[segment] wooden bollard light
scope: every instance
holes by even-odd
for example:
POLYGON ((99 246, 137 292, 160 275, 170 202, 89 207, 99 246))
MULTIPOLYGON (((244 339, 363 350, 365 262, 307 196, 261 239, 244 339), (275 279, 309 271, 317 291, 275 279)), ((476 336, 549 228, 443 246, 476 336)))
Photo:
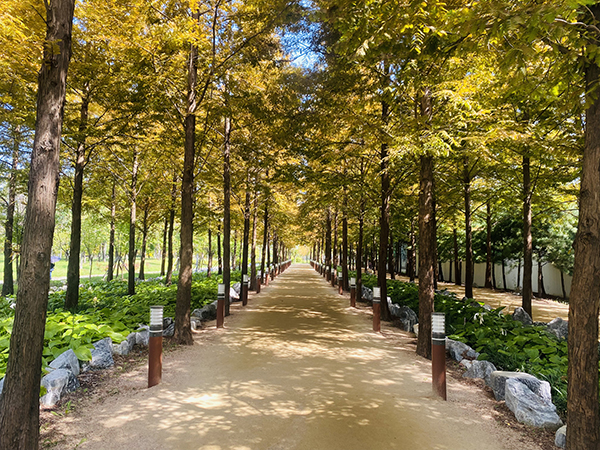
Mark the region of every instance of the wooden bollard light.
POLYGON ((242 292, 242 306, 246 306, 248 302, 248 294, 249 280, 249 276, 246 274, 243 275, 242 292))
POLYGON ((380 332, 380 311, 381 291, 380 287, 374 287, 373 290, 373 331, 380 332))
POLYGON ((350 278, 350 306, 352 307, 356 307, 356 278, 351 277, 353 278, 350 278))
POLYGON ((162 349, 163 327, 163 306, 151 306, 150 311, 149 349, 148 382, 148 388, 156 385, 161 382, 162 374, 162 349))
POLYGON ((338 271, 338 287, 339 295, 343 295, 343 275, 341 271, 338 271))
POLYGON ((225 297, 225 285, 221 283, 218 284, 217 301, 217 319, 216 328, 223 328, 224 324, 225 297))
POLYGON ((432 315, 432 385, 434 393, 440 396, 443 400, 447 400, 446 391, 446 364, 445 331, 445 317, 444 313, 438 313, 434 312, 432 315))
POLYGON ((261 287, 261 278, 262 278, 259 274, 256 278, 256 292, 257 294, 260 293, 261 287))

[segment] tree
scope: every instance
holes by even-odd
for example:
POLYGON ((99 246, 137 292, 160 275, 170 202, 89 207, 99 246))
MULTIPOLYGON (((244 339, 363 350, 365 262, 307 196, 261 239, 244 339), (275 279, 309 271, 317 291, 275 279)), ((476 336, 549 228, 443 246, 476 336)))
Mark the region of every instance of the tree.
POLYGON ((10 354, 0 410, 0 448, 18 448, 37 449, 39 444, 39 390, 41 375, 41 362, 50 276, 50 259, 55 213, 59 167, 60 140, 63 117, 67 74, 71 53, 71 37, 74 7, 74 0, 58 0, 46 4, 46 43, 44 47, 43 62, 39 75, 36 129, 30 170, 27 212, 23 241, 21 274, 15 312, 14 327, 20 331, 11 335, 10 354))

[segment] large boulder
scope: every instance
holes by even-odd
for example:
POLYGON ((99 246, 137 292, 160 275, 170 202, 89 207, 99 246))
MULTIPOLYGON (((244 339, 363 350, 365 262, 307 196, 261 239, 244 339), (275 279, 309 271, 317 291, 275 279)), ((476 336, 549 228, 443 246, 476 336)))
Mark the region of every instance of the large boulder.
POLYGON ((533 325, 533 323, 532 319, 528 313, 521 307, 517 307, 514 311, 512 316, 514 320, 519 321, 525 325, 533 325))
POLYGON ((143 325, 142 325, 138 331, 136 333, 136 344, 139 345, 147 347, 149 343, 149 326, 143 325))
POLYGON ((563 425, 563 426, 559 428, 556 432, 555 437, 555 445, 560 448, 566 448, 566 433, 567 425, 563 425))
POLYGON ((134 346, 137 342, 137 333, 135 332, 131 332, 127 337, 127 342, 129 347, 129 351, 132 351, 134 346))
POLYGON ((234 290, 236 294, 239 298, 239 296, 241 292, 241 283, 239 282, 237 282, 232 285, 233 292, 234 290))
POLYGON ((463 377, 468 378, 479 378, 484 379, 485 383, 489 386, 491 382, 491 374, 497 370, 495 366, 491 362, 483 360, 484 361, 475 360, 471 361, 463 359, 461 362, 468 370, 463 374, 463 377))
POLYGON ((116 354, 124 356, 129 354, 130 350, 129 343, 126 339, 119 344, 113 344, 112 347, 113 354, 116 354))
POLYGON ((530 426, 542 428, 557 429, 563 424, 556 412, 556 408, 551 402, 541 397, 532 391, 526 384, 515 378, 511 378, 506 381, 505 399, 507 407, 515 414, 516 419, 520 422, 530 426))
POLYGON ((174 323, 174 322, 173 318, 169 317, 164 317, 163 320, 163 330, 166 330, 170 325, 174 323))
POLYGON ((168 327, 163 330, 163 337, 172 337, 174 334, 175 324, 173 321, 168 327))
POLYGON ((217 301, 215 301, 206 305, 200 309, 195 309, 192 314, 195 318, 196 317, 202 321, 207 321, 216 319, 217 313, 217 301))
POLYGON ((459 362, 466 358, 470 360, 475 360, 480 354, 471 348, 471 347, 464 343, 447 338, 446 339, 446 351, 450 354, 451 358, 459 362))
POLYGON ((508 379, 517 379, 528 387, 534 393, 546 401, 551 401, 551 391, 550 384, 546 381, 540 380, 534 376, 523 372, 495 371, 490 376, 490 386, 494 393, 496 400, 500 401, 505 399, 505 387, 508 379))
POLYGON ((373 290, 363 285, 362 288, 362 300, 365 301, 372 301, 373 299, 373 290))
POLYGON ((416 323, 413 327, 413 331, 418 338, 418 331, 419 325, 417 324, 416 323))
POLYGON ((414 327, 418 322, 418 318, 416 314, 410 307, 406 306, 400 306, 398 309, 397 315, 402 325, 402 329, 410 332, 414 332, 414 327))
POLYGON ((229 295, 230 299, 231 302, 235 302, 240 300, 240 294, 233 288, 235 287, 230 287, 230 291, 229 295))
POLYGON ((547 324, 547 330, 555 335, 560 339, 566 339, 568 336, 568 321, 566 321, 561 318, 556 318, 547 324))
POLYGON ((92 356, 92 360, 88 362, 84 365, 84 371, 93 370, 100 370, 109 368, 113 366, 114 362, 112 355, 112 350, 113 350, 111 338, 108 337, 101 340, 94 343, 93 342, 94 348, 91 352, 92 356))
POLYGON ((48 366, 53 369, 67 369, 71 371, 75 375, 73 376, 78 376, 80 372, 80 368, 79 361, 73 350, 69 349, 61 354, 54 360, 48 366))
POLYGON ((44 376, 41 381, 41 385, 45 387, 47 391, 45 395, 41 397, 40 402, 46 406, 54 406, 60 399, 64 393, 71 392, 79 387, 79 383, 73 372, 67 369, 56 369, 44 376))

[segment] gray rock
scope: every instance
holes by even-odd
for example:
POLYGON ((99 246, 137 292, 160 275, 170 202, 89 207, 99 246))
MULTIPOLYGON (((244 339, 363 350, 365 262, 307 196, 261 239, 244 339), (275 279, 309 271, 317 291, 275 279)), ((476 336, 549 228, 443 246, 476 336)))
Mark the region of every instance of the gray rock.
POLYGON ((412 332, 414 331, 414 327, 418 322, 418 318, 416 314, 410 307, 406 306, 400 306, 398 309, 398 313, 397 317, 398 317, 402 325, 402 329, 406 331, 412 332))
POLYGON ((41 381, 41 385, 46 388, 47 392, 39 401, 46 406, 54 406, 60 399, 64 393, 71 392, 79 387, 79 383, 77 379, 71 371, 67 369, 56 369, 44 376, 41 381))
POLYGON ((149 341, 149 328, 145 328, 140 331, 136 332, 136 344, 139 345, 146 346, 147 348, 149 341))
POLYGON ((447 338, 446 339, 446 349, 452 358, 453 359, 459 362, 466 358, 472 360, 476 359, 480 354, 471 348, 471 347, 464 343, 447 338))
POLYGON ((173 321, 167 328, 163 330, 163 337, 172 337, 174 334, 175 324, 173 321))
POLYGON ((496 371, 490 375, 490 386, 494 393, 496 400, 500 401, 505 399, 505 387, 508 379, 517 379, 528 387, 533 392, 541 398, 547 401, 551 402, 551 393, 550 384, 546 381, 539 380, 535 376, 522 372, 496 371))
POLYGON ((67 369, 71 371, 75 375, 73 376, 78 376, 80 372, 80 368, 79 361, 73 350, 71 348, 60 355, 54 360, 48 366, 53 369, 67 369))
POLYGON ((237 282, 233 284, 232 288, 238 296, 238 298, 241 292, 241 283, 239 282, 237 282))
POLYGON ((362 288, 362 300, 367 301, 372 301, 373 299, 373 291, 369 288, 363 285, 362 288))
POLYGON ((418 331, 419 325, 417 324, 416 323, 413 327, 413 331, 416 335, 418 338, 418 331))
POLYGON ((174 323, 174 320, 170 317, 167 317, 163 318, 163 330, 167 329, 170 325, 174 323))
POLYGON ((129 343, 126 339, 119 344, 114 344, 112 345, 112 349, 114 354, 123 355, 123 356, 128 355, 130 351, 129 343))
POLYGON ((114 361, 112 355, 112 341, 109 337, 93 343, 94 348, 91 352, 92 356, 92 360, 85 364, 83 369, 84 371, 93 370, 99 370, 106 369, 114 365, 114 361))
POLYGON ((193 318, 192 318, 190 322, 191 324, 191 329, 194 331, 201 327, 201 323, 200 321, 193 318))
POLYGON ((560 339, 566 339, 568 336, 568 321, 566 321, 561 318, 556 318, 547 324, 547 330, 555 335, 560 339))
POLYGON ((525 325, 533 325, 533 323, 532 319, 526 311, 521 307, 517 307, 514 311, 512 316, 514 320, 519 321, 525 325))
POLYGON ((239 301, 240 299, 240 294, 232 287, 230 287, 230 291, 229 295, 231 303, 232 302, 239 301))
POLYGON ((217 305, 217 301, 213 301, 215 302, 205 305, 202 309, 195 309, 192 314, 195 318, 196 317, 202 321, 207 321, 216 319, 217 305))
POLYGON ((477 360, 471 361, 462 360, 461 364, 464 362, 468 362, 467 371, 463 375, 463 377, 468 378, 479 378, 484 379, 485 383, 489 386, 491 381, 491 373, 497 371, 496 367, 490 362, 485 360, 481 361, 477 360))
POLYGON ((555 445, 560 448, 566 448, 566 433, 567 425, 563 425, 563 426, 559 428, 556 432, 555 437, 555 445))
POLYGON ((556 407, 549 401, 537 395, 524 383, 514 377, 506 380, 506 390, 505 399, 507 407, 515 414, 516 419, 520 422, 534 427, 556 429, 562 426, 562 422, 556 411, 556 407))
POLYGON ((137 339, 137 333, 135 332, 131 332, 127 337, 127 342, 129 347, 129 351, 132 351, 137 339))

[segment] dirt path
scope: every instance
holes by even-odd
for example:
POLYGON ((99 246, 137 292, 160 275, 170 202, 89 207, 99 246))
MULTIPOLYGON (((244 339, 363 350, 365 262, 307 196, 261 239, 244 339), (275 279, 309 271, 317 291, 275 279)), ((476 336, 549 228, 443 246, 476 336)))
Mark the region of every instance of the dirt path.
POLYGON ((286 449, 335 450, 446 449, 450 450, 539 449, 536 445, 523 442, 520 434, 498 425, 493 417, 493 401, 480 389, 449 379, 447 403, 435 398, 431 392, 430 362, 415 355, 411 336, 391 328, 384 328, 383 334, 373 334, 367 309, 349 309, 347 296, 341 297, 307 265, 296 265, 289 269, 259 295, 251 297, 247 308, 235 307, 223 330, 207 329, 197 335, 195 346, 166 355, 163 373, 163 384, 145 390, 145 368, 132 372, 121 380, 114 393, 68 415, 61 424, 67 443, 57 448, 91 450, 151 449, 204 450, 282 450, 286 449))

